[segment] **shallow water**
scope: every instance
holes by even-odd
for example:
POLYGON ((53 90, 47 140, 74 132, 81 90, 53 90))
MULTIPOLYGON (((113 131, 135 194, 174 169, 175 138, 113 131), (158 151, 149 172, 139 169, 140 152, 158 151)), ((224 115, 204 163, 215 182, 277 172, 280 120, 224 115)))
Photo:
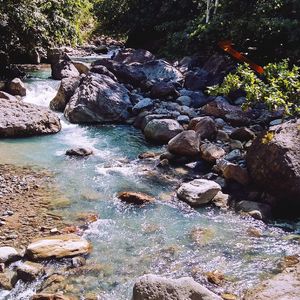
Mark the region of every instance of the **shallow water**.
MULTIPOLYGON (((299 231, 299 224, 290 224, 291 232, 287 233, 277 226, 266 225, 260 222, 241 217, 231 212, 224 212, 208 207, 195 210, 176 200, 166 201, 165 195, 175 190, 177 182, 157 171, 153 163, 140 162, 137 158, 138 154, 147 150, 160 151, 160 147, 154 147, 146 143, 140 131, 128 126, 82 126, 70 124, 60 115, 63 127, 62 131, 55 135, 22 139, 0 139, 1 163, 11 163, 21 165, 30 165, 47 168, 55 173, 55 179, 59 188, 71 201, 70 207, 58 210, 68 219, 72 221, 78 213, 91 212, 99 214, 100 219, 91 225, 84 235, 93 245, 93 251, 87 262, 99 267, 96 272, 83 276, 77 276, 69 279, 72 290, 76 295, 83 297, 88 292, 92 291, 100 295, 102 299, 130 299, 134 278, 146 273, 155 273, 172 277, 189 276, 194 275, 197 280, 206 284, 201 274, 208 271, 218 270, 224 273, 228 279, 224 289, 239 295, 243 290, 256 284, 260 279, 268 276, 277 269, 277 263, 284 256, 299 253, 299 244, 288 239, 288 234, 299 231), (156 197, 158 201, 154 204, 141 208, 127 206, 119 202, 115 197, 116 193, 125 190, 143 191, 156 197), (87 159, 70 159, 65 156, 65 150, 75 146, 85 146, 93 148, 95 155, 87 159), (191 238, 191 231, 196 228, 204 229, 205 233, 201 243, 195 243, 191 238), (255 227, 262 230, 263 234, 262 238, 251 238, 247 233, 248 227, 255 227)), ((57 91, 60 82, 48 79, 50 75, 49 68, 32 73, 33 77, 26 82, 28 94, 23 100, 47 107, 57 91)), ((19 283, 13 291, 5 296, 0 291, 0 299, 28 299, 39 285, 38 281, 28 286, 19 283)), ((217 292, 218 288, 206 285, 217 292)))

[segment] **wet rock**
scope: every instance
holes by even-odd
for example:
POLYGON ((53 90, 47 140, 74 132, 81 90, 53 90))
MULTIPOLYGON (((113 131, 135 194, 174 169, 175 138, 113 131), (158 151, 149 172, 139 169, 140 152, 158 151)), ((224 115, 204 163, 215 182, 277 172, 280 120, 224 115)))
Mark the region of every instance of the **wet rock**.
POLYGON ((183 129, 181 125, 175 120, 169 119, 154 119, 147 123, 146 127, 144 129, 144 134, 147 140, 160 144, 165 144, 167 143, 174 137, 179 133, 183 131, 183 129))
POLYGON ((200 139, 196 132, 192 130, 188 130, 180 133, 170 140, 168 144, 168 151, 176 155, 189 156, 194 156, 198 154, 199 154, 199 149, 200 139))
POLYGON ((225 278, 224 274, 217 270, 211 272, 207 272, 206 274, 207 278, 208 282, 209 282, 216 285, 221 285, 225 279, 225 278))
POLYGON ((21 256, 15 248, 11 247, 0 247, 0 263, 8 263, 19 260, 21 257, 21 256))
POLYGON ((51 64, 52 73, 51 74, 52 78, 56 80, 62 80, 63 78, 72 77, 78 77, 80 74, 74 65, 71 61, 66 59, 63 59, 59 61, 59 62, 51 64))
POLYGON ((87 75, 90 70, 90 69, 89 65, 83 62, 77 61, 73 61, 73 63, 75 67, 79 73, 79 74, 83 74, 87 75))
POLYGON ((121 192, 117 194, 117 197, 121 200, 128 203, 133 204, 141 205, 142 204, 151 203, 155 201, 155 198, 146 194, 138 192, 121 192))
POLYGON ((252 145, 248 150, 247 157, 247 166, 250 174, 253 181, 264 190, 275 196, 273 205, 285 206, 287 209, 292 206, 300 207, 299 198, 300 200, 300 136, 299 132, 300 124, 300 120, 293 121, 290 121, 278 126, 271 127, 267 133, 264 133, 255 139, 252 145))
POLYGON ((163 82, 163 81, 154 84, 151 90, 151 97, 156 98, 161 98, 170 97, 174 97, 178 96, 178 92, 177 92, 175 87, 174 86, 171 82, 163 82))
POLYGON ((215 233, 212 229, 208 228, 206 228, 194 227, 190 233, 190 237, 193 242, 199 246, 203 246, 208 244, 213 238, 215 234, 215 233))
POLYGON ((196 179, 192 181, 187 183, 183 183, 177 191, 177 194, 178 198, 188 203, 193 206, 197 206, 208 203, 209 202, 216 196, 219 191, 221 191, 221 186, 215 182, 210 180, 202 179, 196 179))
POLYGON ((180 115, 177 117, 177 121, 181 124, 189 124, 190 120, 190 118, 188 116, 184 115, 180 115))
POLYGON ((17 266, 16 270, 17 276, 18 281, 19 279, 25 282, 31 282, 35 280, 39 277, 42 276, 45 272, 43 265, 37 263, 26 261, 28 262, 21 263, 17 266))
POLYGON ((10 82, 8 86, 8 90, 10 94, 15 96, 18 95, 24 97, 22 96, 26 96, 26 88, 23 82, 19 78, 15 78, 10 82))
POLYGON ((59 89, 55 97, 51 100, 50 104, 50 108, 53 110, 63 112, 67 104, 68 103, 78 87, 80 83, 80 77, 69 77, 67 78, 63 78, 60 85, 59 89))
POLYGON ((198 117, 193 119, 192 119, 189 125, 188 129, 194 130, 200 135, 201 139, 207 139, 205 138, 211 139, 215 138, 218 130, 216 125, 213 119, 209 117, 198 117))
POLYGON ((91 73, 85 77, 70 100, 65 109, 64 113, 67 119, 72 123, 91 123, 124 122, 129 116, 128 110, 132 107, 129 95, 129 91, 122 85, 113 81, 109 76, 91 73))
POLYGON ((75 269, 76 268, 86 265, 86 261, 84 257, 73 257, 72 260, 72 265, 75 269))
POLYGON ((212 200, 212 201, 215 206, 225 210, 228 209, 229 202, 230 196, 227 194, 225 194, 220 191, 216 195, 212 200))
POLYGON ((213 163, 217 160, 224 156, 226 153, 223 148, 211 143, 205 143, 200 146, 200 151, 202 159, 203 159, 206 161, 213 163))
POLYGON ((56 133, 61 130, 61 126, 60 122, 59 117, 49 110, 48 109, 31 104, 20 101, 13 101, 4 99, 0 99, 0 137, 21 137, 56 133))
POLYGON ((132 111, 134 114, 138 114, 144 110, 148 110, 152 108, 153 108, 154 104, 153 100, 149 98, 144 98, 136 104, 134 106, 132 109, 132 111))
POLYGON ((81 147, 77 148, 73 148, 66 151, 66 155, 71 156, 77 156, 82 157, 89 156, 93 154, 93 150, 89 148, 84 148, 81 147))
POLYGON ((236 210, 239 212, 243 212, 248 214, 254 218, 260 220, 268 220, 271 216, 271 208, 268 204, 255 202, 251 201, 239 201, 236 206, 236 210))
POLYGON ((66 296, 62 294, 56 294, 40 293, 41 294, 37 294, 31 297, 30 300, 75 300, 74 298, 67 296, 66 296))
POLYGON ((147 299, 156 300, 165 300, 169 299, 184 300, 221 300, 221 298, 207 289, 203 286, 196 282, 191 278, 187 277, 176 279, 170 279, 155 275, 149 274, 150 275, 145 275, 139 278, 136 282, 133 289, 133 296, 132 300, 143 300, 147 299))
POLYGON ((251 130, 245 127, 241 127, 234 130, 230 135, 231 138, 235 140, 240 140, 238 141, 246 142, 255 138, 255 133, 251 130))
POLYGON ((14 96, 10 94, 3 91, 0 91, 0 99, 4 99, 14 101, 19 101, 17 100, 19 99, 14 96))
POLYGON ((233 161, 237 161, 241 159, 243 155, 241 151, 239 149, 235 149, 233 150, 227 154, 224 158, 225 159, 232 162, 233 161))
POLYGON ((84 239, 76 235, 72 234, 67 234, 69 235, 64 235, 54 236, 42 239, 39 239, 33 242, 28 246, 26 250, 26 254, 31 260, 35 260, 50 259, 55 258, 57 259, 67 257, 72 257, 80 255, 85 255, 91 252, 92 247, 90 243, 84 239))
POLYGON ((247 230, 247 234, 251 237, 255 237, 257 238, 262 237, 262 232, 261 230, 254 227, 249 227, 247 230))
POLYGON ((153 152, 145 152, 140 154, 139 153, 138 158, 143 159, 149 159, 154 158, 159 154, 157 154, 153 152))
POLYGON ((146 50, 142 49, 135 49, 127 48, 119 51, 113 59, 118 62, 121 63, 128 64, 135 63, 139 63, 143 64, 144 63, 149 62, 155 59, 155 56, 150 52, 146 50))

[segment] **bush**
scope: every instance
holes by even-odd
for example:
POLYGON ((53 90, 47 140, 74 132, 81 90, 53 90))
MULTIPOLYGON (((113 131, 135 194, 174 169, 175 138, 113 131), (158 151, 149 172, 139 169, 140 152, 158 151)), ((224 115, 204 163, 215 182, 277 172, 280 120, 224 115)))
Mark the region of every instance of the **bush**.
POLYGON ((296 66, 289 67, 289 63, 288 60, 284 60, 278 63, 269 63, 264 69, 264 73, 260 76, 255 73, 247 64, 239 65, 235 73, 226 76, 222 84, 211 87, 208 88, 208 93, 215 96, 220 95, 229 96, 229 95, 238 91, 243 91, 246 95, 246 101, 243 107, 245 108, 254 106, 259 103, 263 103, 267 106, 269 110, 274 110, 283 109, 286 115, 294 115, 296 116, 300 114, 300 68, 296 66))

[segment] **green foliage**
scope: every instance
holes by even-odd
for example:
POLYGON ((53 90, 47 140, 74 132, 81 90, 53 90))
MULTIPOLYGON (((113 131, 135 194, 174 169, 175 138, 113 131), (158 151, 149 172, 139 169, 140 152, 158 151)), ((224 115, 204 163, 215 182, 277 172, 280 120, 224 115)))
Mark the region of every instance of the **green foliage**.
POLYGON ((294 65, 290 69, 288 60, 284 60, 278 63, 269 63, 264 69, 264 74, 260 77, 247 65, 239 65, 235 73, 226 76, 222 84, 211 87, 208 90, 209 94, 214 95, 221 95, 228 96, 237 91, 244 91, 246 95, 246 103, 244 104, 244 108, 255 106, 258 103, 264 103, 271 110, 284 109, 286 115, 300 115, 300 68, 294 65))

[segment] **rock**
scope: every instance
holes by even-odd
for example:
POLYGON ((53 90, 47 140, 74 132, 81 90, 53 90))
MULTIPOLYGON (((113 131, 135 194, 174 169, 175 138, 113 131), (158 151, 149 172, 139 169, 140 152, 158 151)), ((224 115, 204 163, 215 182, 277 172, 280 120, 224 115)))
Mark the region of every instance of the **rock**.
POLYGON ((21 137, 39 135, 56 133, 61 130, 61 126, 60 122, 59 117, 49 110, 45 108, 37 106, 33 104, 26 103, 19 101, 13 101, 4 99, 0 99, 0 137, 21 137))
POLYGON ((190 72, 186 73, 184 84, 184 87, 192 91, 201 90, 205 89, 207 82, 207 72, 203 71, 200 73, 199 71, 198 74, 192 71, 188 71, 190 72))
POLYGON ((190 95, 190 96, 192 100, 192 104, 191 106, 195 108, 199 108, 205 105, 211 101, 211 98, 206 96, 203 92, 199 91, 197 92, 192 92, 190 95))
POLYGON ((270 126, 274 126, 282 124, 282 119, 274 119, 276 120, 272 120, 269 124, 270 126))
POLYGON ((85 74, 87 75, 90 70, 90 68, 88 64, 83 62, 77 61, 73 61, 73 63, 75 67, 79 73, 80 74, 85 74))
POLYGON ((8 263, 19 260, 21 257, 17 250, 15 248, 11 247, 0 247, 0 263, 8 263))
POLYGON ((141 205, 142 204, 151 203, 155 201, 155 198, 152 197, 146 194, 138 192, 129 192, 125 191, 127 192, 121 192, 117 194, 117 197, 121 200, 128 203, 133 204, 141 205))
MULTIPOLYGON (((269 132, 262 134, 255 139, 252 145, 248 150, 246 160, 247 158, 247 166, 252 180, 260 187, 276 197, 276 201, 272 206, 284 206, 289 207, 289 204, 300 208, 300 133, 300 119, 287 122, 281 125, 275 126, 270 128, 269 132)), ((298 215, 300 211, 298 210, 298 215)))
POLYGON ((226 142, 230 141, 230 137, 229 136, 226 132, 222 130, 218 130, 217 133, 216 140, 217 140, 221 141, 226 142))
POLYGON ((151 97, 156 98, 161 98, 170 97, 174 97, 178 96, 178 92, 176 90, 174 86, 171 82, 163 82, 163 81, 154 84, 151 90, 151 97))
POLYGON ((130 101, 129 92, 124 86, 114 81, 109 76, 91 73, 85 77, 70 100, 65 109, 64 113, 67 119, 72 123, 100 123, 115 122, 122 123, 129 117, 128 109, 132 106, 130 101))
POLYGON ((241 142, 238 140, 231 140, 229 146, 230 144, 230 149, 233 150, 237 150, 235 149, 242 150, 243 150, 244 147, 243 146, 242 142, 241 142))
POLYGON ((177 98, 176 101, 178 103, 181 105, 184 105, 190 107, 192 104, 192 98, 188 96, 181 96, 177 98))
POLYGON ((52 64, 51 65, 52 72, 51 75, 53 79, 58 80, 62 80, 63 78, 72 77, 78 77, 80 74, 72 62, 68 60, 63 59, 56 63, 52 64))
POLYGON ((161 144, 165 144, 167 143, 174 137, 179 133, 183 131, 183 129, 181 125, 175 120, 169 119, 154 119, 149 122, 144 129, 144 132, 146 139, 155 143, 161 144))
POLYGON ((149 114, 147 111, 147 113, 143 115, 143 112, 142 114, 139 128, 144 131, 145 128, 148 123, 153 120, 158 119, 158 120, 163 119, 172 119, 171 115, 169 114, 159 114, 157 113, 153 114, 149 114))
POLYGON ((35 280, 39 277, 43 275, 45 272, 43 265, 37 263, 26 261, 28 262, 21 263, 17 266, 16 270, 17 274, 17 279, 20 279, 25 282, 31 282, 35 280))
POLYGON ((94 49, 92 50, 97 54, 107 54, 109 51, 108 47, 104 45, 100 45, 102 46, 97 47, 94 49))
POLYGON ((91 68, 91 72, 99 74, 105 75, 109 77, 113 80, 117 82, 118 80, 116 76, 104 66, 102 65, 96 65, 91 68))
POLYGON ((187 156, 192 156, 192 157, 198 154, 199 154, 199 149, 200 139, 196 132, 192 130, 188 130, 180 133, 170 140, 168 144, 168 151, 176 155, 187 156))
POLYGON ((196 282, 192 278, 186 277, 175 279, 170 279, 162 277, 157 275, 149 274, 150 275, 145 275, 139 278, 136 282, 133 289, 133 296, 132 300, 144 300, 148 299, 155 300, 169 300, 173 299, 180 300, 221 300, 221 298, 203 286, 196 282))
POLYGON ((30 260, 57 259, 67 257, 72 257, 80 255, 85 255, 90 253, 92 248, 90 243, 84 239, 74 234, 68 234, 66 235, 60 235, 36 240, 29 245, 26 250, 26 254, 30 260))
POLYGON ((9 290, 10 290, 13 288, 12 279, 11 281, 11 276, 9 274, 5 273, 0 273, 0 289, 9 290))
POLYGON ((55 294, 39 293, 41 294, 37 294, 31 297, 30 300, 74 300, 76 299, 66 296, 65 296, 62 294, 55 294))
POLYGON ((134 106, 132 109, 132 111, 134 114, 138 114, 144 110, 148 110, 152 108, 153 108, 154 104, 153 100, 149 98, 144 98, 136 104, 134 106))
POLYGON ((150 52, 146 50, 142 49, 130 49, 126 48, 126 49, 119 50, 115 57, 113 59, 118 62, 121 63, 127 64, 136 63, 140 63, 142 64, 151 61, 155 59, 155 56, 150 52))
POLYGON ((177 191, 177 194, 178 198, 188 203, 193 206, 197 206, 208 203, 209 202, 216 196, 219 191, 221 191, 221 186, 215 182, 210 180, 202 179, 196 179, 192 181, 187 183, 183 183, 177 191))
POLYGON ((189 124, 190 120, 190 118, 188 116, 184 115, 180 115, 177 117, 177 121, 181 124, 189 124))
POLYGON ((220 191, 216 195, 212 200, 212 201, 215 206, 225 210, 229 208, 228 207, 230 196, 227 194, 225 194, 220 191))
POLYGON ((10 94, 15 96, 18 95, 24 97, 22 96, 26 96, 26 88, 23 82, 19 78, 15 78, 10 82, 8 86, 8 90, 10 94))
POLYGON ((223 148, 220 147, 211 143, 205 143, 200 146, 200 151, 202 159, 209 162, 214 163, 219 159, 225 155, 226 153, 223 148))
POLYGON ((199 117, 192 119, 189 125, 188 129, 194 130, 200 135, 201 139, 207 139, 205 138, 211 139, 215 138, 217 134, 218 130, 216 125, 213 119, 209 117, 199 117))
POLYGON ((214 270, 216 271, 208 272, 206 274, 207 278, 208 282, 209 282, 216 285, 221 285, 222 283, 225 279, 225 278, 224 274, 218 271, 218 270, 214 270))
POLYGON ((80 77, 69 77, 67 78, 63 78, 60 85, 59 89, 56 95, 52 101, 50 103, 50 108, 53 110, 63 112, 67 104, 68 103, 78 87, 80 83, 80 77))
POLYGON ((239 212, 243 212, 248 214, 254 218, 260 220, 268 220, 271 216, 271 209, 270 205, 264 203, 260 203, 251 201, 239 201, 236 206, 236 210, 239 212))
POLYGON ((93 154, 93 150, 89 148, 73 148, 71 149, 66 151, 66 155, 71 156, 76 156, 83 157, 88 156, 93 154))
POLYGON ((242 156, 242 152, 238 149, 235 149, 233 150, 227 154, 224 158, 225 159, 232 162, 233 161, 237 161, 241 159, 243 155, 242 156))
POLYGON ((10 94, 3 91, 0 91, 0 99, 4 99, 14 101, 18 101, 18 98, 14 97, 16 96, 10 95, 10 94))
POLYGON ((159 154, 157 154, 153 152, 145 152, 138 155, 139 160, 140 159, 145 159, 154 158, 159 154))
POLYGON ((254 132, 249 129, 245 127, 241 127, 234 130, 230 135, 231 138, 235 140, 240 140, 238 141, 246 142, 255 138, 255 136, 254 132))

